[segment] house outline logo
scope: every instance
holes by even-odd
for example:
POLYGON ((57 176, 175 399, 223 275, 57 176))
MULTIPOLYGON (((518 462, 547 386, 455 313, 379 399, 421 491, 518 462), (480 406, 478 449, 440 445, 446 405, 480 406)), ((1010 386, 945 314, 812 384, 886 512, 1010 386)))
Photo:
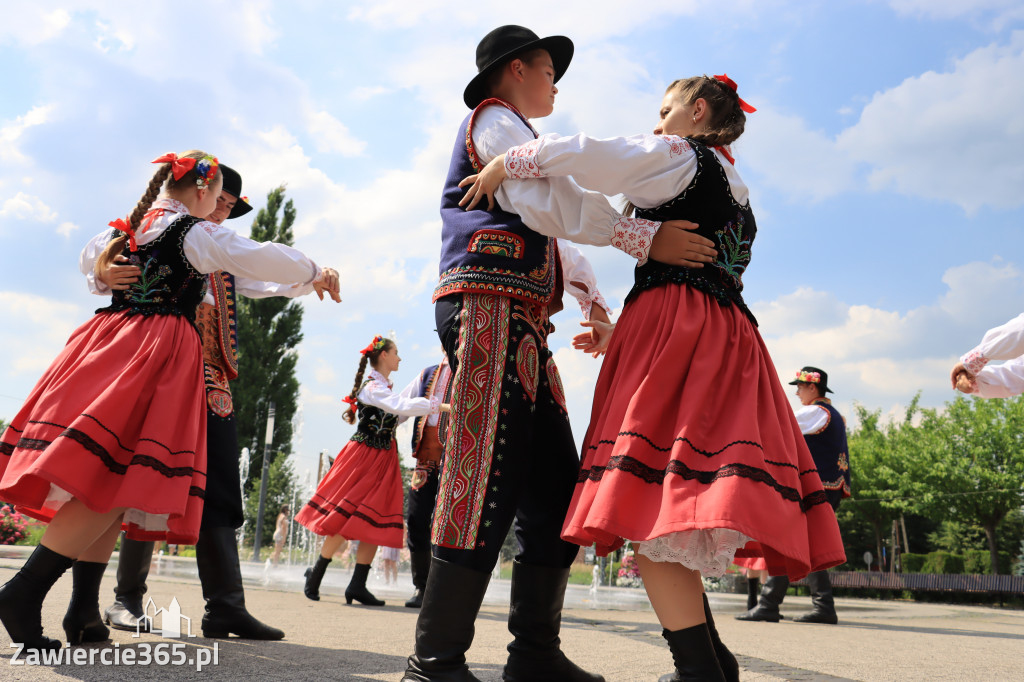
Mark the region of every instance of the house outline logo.
POLYGON ((143 617, 137 620, 136 631, 132 637, 139 637, 143 631, 144 622, 148 621, 150 625, 149 632, 167 638, 182 638, 181 620, 186 621, 185 633, 189 639, 198 637, 192 633, 191 618, 182 614, 179 603, 176 597, 172 597, 172 601, 166 609, 162 607, 158 608, 151 596, 145 605, 143 617), (161 629, 155 627, 157 615, 161 615, 161 629))

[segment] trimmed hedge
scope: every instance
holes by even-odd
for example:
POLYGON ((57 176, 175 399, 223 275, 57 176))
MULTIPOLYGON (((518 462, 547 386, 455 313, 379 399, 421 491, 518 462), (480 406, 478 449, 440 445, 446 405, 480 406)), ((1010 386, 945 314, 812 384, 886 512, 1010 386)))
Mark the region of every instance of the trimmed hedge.
POLYGON ((905 553, 901 554, 902 570, 907 573, 920 573, 928 555, 924 554, 905 553))
POLYGON ((930 552, 926 557, 925 561, 921 568, 921 573, 930 574, 960 574, 964 573, 964 557, 944 551, 930 552))

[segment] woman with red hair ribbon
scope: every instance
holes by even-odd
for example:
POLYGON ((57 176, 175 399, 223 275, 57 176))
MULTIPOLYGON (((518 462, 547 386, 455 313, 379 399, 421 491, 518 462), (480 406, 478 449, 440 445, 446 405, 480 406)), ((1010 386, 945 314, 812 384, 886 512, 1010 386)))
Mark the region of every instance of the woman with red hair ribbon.
POLYGON ((398 369, 401 359, 393 340, 377 335, 363 350, 352 390, 343 400, 349 406, 342 416, 347 423, 355 423, 358 412, 357 430, 339 453, 314 494, 295 517, 297 522, 325 538, 316 564, 306 570, 304 592, 307 598, 318 602, 321 582, 334 554, 346 540, 359 540, 354 572, 345 592, 346 603, 351 604, 353 600, 369 606, 385 605, 365 587, 370 567, 378 546, 401 548, 403 541, 403 486, 398 452, 394 436, 397 426, 407 418, 447 412, 448 406, 435 396, 430 398, 414 397, 419 383, 416 379, 400 393, 393 393, 390 374, 398 369), (364 381, 367 363, 371 368, 364 381))
POLYGON ((628 198, 627 212, 652 221, 687 220, 699 224, 696 233, 713 241, 717 253, 683 264, 640 263, 617 326, 583 323, 593 330, 576 338, 581 350, 608 350, 596 387, 578 481, 561 537, 605 554, 633 541, 642 578, 677 667, 662 680, 739 680, 738 662, 718 636, 702 583, 702 575, 721 576, 735 555, 761 547, 770 573, 797 577, 844 562, 845 556, 838 526, 781 383, 741 292, 756 227, 747 188, 736 170, 730 145, 741 135, 752 107, 738 96, 735 81, 723 75, 686 78, 671 83, 664 96, 653 134, 607 139, 546 135, 508 151, 462 185, 474 183, 462 201, 470 207, 483 196, 492 196, 502 180, 571 175, 583 188, 628 198))

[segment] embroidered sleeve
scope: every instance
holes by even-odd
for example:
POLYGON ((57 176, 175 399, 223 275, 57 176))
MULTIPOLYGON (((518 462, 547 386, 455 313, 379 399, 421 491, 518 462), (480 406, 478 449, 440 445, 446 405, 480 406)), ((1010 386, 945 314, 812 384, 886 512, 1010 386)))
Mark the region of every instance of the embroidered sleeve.
POLYGON ((622 217, 614 224, 611 245, 630 255, 638 260, 638 265, 642 265, 647 262, 652 242, 654 237, 661 225, 660 222, 647 220, 638 218, 622 217))
POLYGON ((988 362, 987 358, 983 357, 979 351, 976 349, 962 356, 961 361, 969 372, 973 375, 977 375, 985 366, 988 362))
POLYGON ((990 361, 1005 361, 1024 356, 1024 313, 987 332, 979 345, 960 359, 968 370, 975 374, 990 361))
POLYGON ((510 148, 505 154, 505 169, 507 176, 511 179, 537 178, 544 177, 537 162, 537 152, 540 142, 538 138, 527 143, 510 148))

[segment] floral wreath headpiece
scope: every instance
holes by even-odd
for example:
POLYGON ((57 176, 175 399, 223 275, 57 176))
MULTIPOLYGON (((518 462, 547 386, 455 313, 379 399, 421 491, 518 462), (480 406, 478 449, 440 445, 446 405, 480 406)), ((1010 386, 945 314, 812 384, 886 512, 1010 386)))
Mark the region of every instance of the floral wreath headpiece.
POLYGON ((801 370, 796 372, 796 381, 804 383, 811 383, 818 384, 821 380, 821 375, 817 372, 809 372, 801 370))
POLYGON ((361 355, 366 355, 372 352, 383 349, 385 346, 387 341, 382 335, 376 335, 368 346, 360 351, 361 355))
POLYGON ((194 170, 197 176, 196 183, 199 188, 206 189, 216 176, 219 168, 218 158, 206 155, 199 159, 188 157, 178 157, 176 153, 170 152, 152 161, 152 163, 171 163, 172 173, 175 180, 180 180, 189 170, 194 170))

